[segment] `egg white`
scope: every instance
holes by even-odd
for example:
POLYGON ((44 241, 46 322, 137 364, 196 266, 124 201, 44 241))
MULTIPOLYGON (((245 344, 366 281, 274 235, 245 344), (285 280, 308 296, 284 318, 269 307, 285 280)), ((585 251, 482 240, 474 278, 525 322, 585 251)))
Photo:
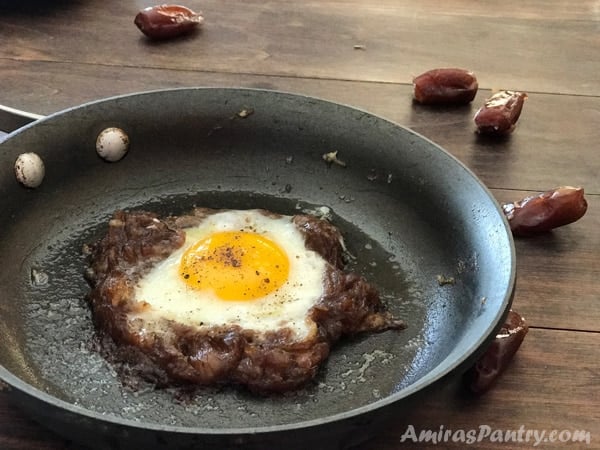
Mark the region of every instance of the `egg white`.
POLYGON ((319 254, 306 248, 303 236, 293 223, 291 216, 271 217, 254 210, 220 212, 207 217, 198 226, 185 229, 186 237, 184 245, 150 270, 137 284, 134 295, 135 301, 147 303, 144 308, 130 315, 130 319, 141 318, 148 323, 164 319, 195 327, 209 327, 235 324, 246 330, 264 333, 285 328, 291 329, 296 340, 302 340, 316 331, 314 323, 308 318, 308 312, 323 295, 326 262, 319 254), (263 235, 278 244, 287 256, 290 265, 288 278, 283 286, 259 299, 248 301, 223 301, 210 292, 195 290, 183 281, 179 274, 179 263, 184 252, 197 241, 217 232, 248 231, 263 235))

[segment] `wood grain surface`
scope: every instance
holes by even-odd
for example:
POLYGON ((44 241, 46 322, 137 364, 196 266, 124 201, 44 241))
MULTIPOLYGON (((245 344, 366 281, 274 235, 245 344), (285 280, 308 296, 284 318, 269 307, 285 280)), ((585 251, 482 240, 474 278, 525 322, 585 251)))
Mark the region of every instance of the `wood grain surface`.
POLYGON ((555 0, 556 10, 537 2, 524 8, 518 0, 512 0, 493 7, 489 4, 475 6, 473 2, 442 2, 419 2, 418 7, 407 1, 396 2, 318 1, 296 2, 274 1, 188 1, 187 5, 204 13, 207 22, 199 34, 171 42, 150 45, 132 24, 136 11, 149 3, 109 0, 102 3, 75 0, 58 2, 36 8, 5 9, 0 38, 11 43, 3 53, 4 57, 17 60, 69 61, 104 66, 162 68, 177 70, 276 75, 313 78, 410 83, 414 76, 430 68, 433 61, 440 67, 448 66, 467 67, 476 72, 483 89, 520 89, 528 91, 593 95, 600 95, 596 74, 600 45, 597 23, 599 14, 597 2, 589 0, 566 4, 555 0), (355 44, 364 46, 364 51, 355 49, 355 44))
MULTIPOLYGON (((538 237, 515 239, 518 278, 513 307, 525 316, 532 327, 523 346, 494 389, 479 398, 467 394, 456 379, 424 398, 408 417, 391 423, 383 434, 358 449, 466 448, 461 442, 415 443, 405 435, 411 424, 417 433, 423 430, 479 430, 484 426, 500 430, 584 430, 590 434, 591 443, 540 442, 538 448, 600 448, 600 15, 599 1, 538 0, 497 2, 457 0, 308 1, 304 2, 247 0, 189 1, 184 4, 203 12, 207 21, 199 33, 159 44, 146 39, 132 23, 136 12, 152 2, 106 0, 0 1, 0 104, 42 114, 49 114, 96 99, 141 91, 192 86, 229 86, 280 90, 313 96, 358 107, 415 130, 453 154, 486 184, 500 204, 561 185, 579 185, 585 188, 589 212, 578 222, 538 237), (412 77, 433 67, 462 67, 475 71, 481 88, 472 104, 456 108, 430 108, 412 102, 412 77), (529 95, 515 133, 504 139, 483 139, 475 133, 473 114, 495 89, 523 90, 529 95)), ((10 402, 10 394, 0 385, 0 449, 81 449, 30 420, 10 402)), ((493 442, 488 439, 470 448, 532 448, 533 442, 493 442)))

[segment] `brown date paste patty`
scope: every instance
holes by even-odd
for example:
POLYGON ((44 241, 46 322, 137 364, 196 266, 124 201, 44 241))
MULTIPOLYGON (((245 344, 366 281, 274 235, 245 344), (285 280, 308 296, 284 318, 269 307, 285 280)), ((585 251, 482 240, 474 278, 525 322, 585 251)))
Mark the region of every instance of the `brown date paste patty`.
MULTIPOLYGON (((344 335, 404 328, 404 324, 385 310, 376 289, 358 274, 343 272, 343 246, 340 232, 330 222, 308 215, 295 215, 292 220, 304 237, 307 248, 320 254, 328 263, 324 279, 324 294, 309 311, 309 317, 316 325, 317 332, 300 341, 294 340, 291 330, 286 328, 261 333, 230 324, 210 327, 193 327, 165 319, 147 328, 142 319, 127 317, 145 306, 134 299, 135 284, 154 266, 184 244, 185 228, 196 226, 206 217, 219 211, 205 208, 196 208, 188 215, 161 219, 155 213, 116 211, 109 223, 107 234, 100 241, 85 247, 88 265, 86 276, 91 289, 87 297, 99 339, 100 349, 104 356, 121 368, 159 386, 187 384, 202 385, 231 384, 242 385, 256 392, 282 392, 298 388, 314 377, 320 365, 328 356, 331 345, 344 335)), ((262 211, 265 215, 280 217, 274 213, 262 211)))

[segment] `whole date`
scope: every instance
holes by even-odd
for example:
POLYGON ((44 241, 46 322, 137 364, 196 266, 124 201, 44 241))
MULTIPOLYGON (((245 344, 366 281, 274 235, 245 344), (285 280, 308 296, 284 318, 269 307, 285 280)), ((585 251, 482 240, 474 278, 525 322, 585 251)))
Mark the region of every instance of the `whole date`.
POLYGON ((161 40, 177 37, 191 32, 199 26, 205 19, 199 14, 186 7, 178 5, 168 5, 164 4, 143 9, 137 14, 134 20, 135 25, 147 36, 152 39, 161 40))
POLYGON ((527 197, 522 200, 502 205, 503 211, 508 220, 513 236, 525 236, 537 234, 574 222, 581 218, 587 210, 587 202, 584 196, 584 189, 580 187, 562 186, 534 196, 527 197))
POLYGON ((440 68, 427 71, 418 76, 413 79, 414 94, 414 98, 418 103, 431 105, 436 104, 467 104, 473 100, 478 90, 478 82, 473 72, 457 68, 440 68))

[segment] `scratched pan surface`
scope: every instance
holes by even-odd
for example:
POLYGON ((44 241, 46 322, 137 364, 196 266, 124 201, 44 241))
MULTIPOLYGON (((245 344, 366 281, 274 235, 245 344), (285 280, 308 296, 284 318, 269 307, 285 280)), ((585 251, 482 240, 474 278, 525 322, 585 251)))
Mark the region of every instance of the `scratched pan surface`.
POLYGON ((360 110, 307 97, 260 90, 201 88, 143 93, 100 101, 50 116, 13 133, 0 146, 0 253, 3 262, 0 271, 0 377, 11 386, 15 401, 39 421, 74 440, 103 448, 128 448, 132 445, 186 447, 200 443, 249 448, 271 445, 304 446, 315 443, 342 446, 368 436, 390 417, 408 410, 415 395, 470 364, 497 329, 512 299, 515 266, 512 239, 496 202, 473 174, 439 147, 411 131, 360 110), (333 222, 343 230, 350 253, 357 257, 350 265, 377 285, 390 309, 406 321, 408 329, 348 339, 337 345, 313 384, 284 396, 257 397, 233 388, 199 390, 188 394, 142 386, 136 391, 123 387, 113 369, 91 348, 93 330, 84 297, 88 288, 83 278, 82 245, 100 237, 113 210, 142 208, 170 215, 185 212, 195 205, 223 208, 264 208, 286 214, 329 208, 333 222), (119 163, 105 163, 95 153, 95 136, 108 125, 122 127, 132 140, 129 154, 119 163), (27 191, 14 181, 13 163, 18 153, 35 150, 46 163, 46 178, 39 188, 27 191), (345 165, 327 164, 321 156, 334 150, 345 165), (439 285, 439 276, 454 277, 455 283, 439 285))

